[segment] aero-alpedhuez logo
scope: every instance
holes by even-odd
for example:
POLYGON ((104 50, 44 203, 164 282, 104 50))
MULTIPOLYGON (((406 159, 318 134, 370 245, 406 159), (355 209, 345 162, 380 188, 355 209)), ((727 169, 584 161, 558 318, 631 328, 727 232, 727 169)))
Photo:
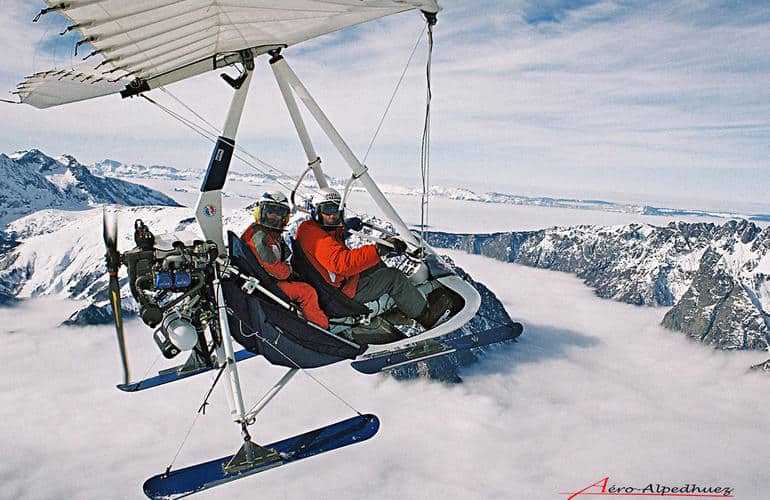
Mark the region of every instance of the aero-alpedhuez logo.
POLYGON ((567 495, 567 500, 583 497, 587 498, 592 496, 635 497, 659 497, 668 498, 672 497, 683 498, 734 498, 734 488, 727 486, 707 486, 691 483, 672 485, 660 483, 649 483, 642 486, 635 486, 611 484, 608 476, 576 491, 570 492, 562 492, 561 495, 567 495))

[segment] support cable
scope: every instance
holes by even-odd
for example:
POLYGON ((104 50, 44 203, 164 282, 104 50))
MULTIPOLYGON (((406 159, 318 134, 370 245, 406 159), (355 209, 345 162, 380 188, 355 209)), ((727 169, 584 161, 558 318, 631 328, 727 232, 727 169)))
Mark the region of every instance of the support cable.
POLYGON ((302 367, 288 355, 267 339, 260 335, 258 331, 246 333, 243 328, 246 324, 235 311, 228 307, 226 312, 237 320, 242 334, 246 337, 254 336, 263 341, 265 345, 270 347, 283 357, 295 367, 333 396, 358 415, 361 416, 364 415, 350 403, 324 383, 317 378, 306 369, 302 367))
MULTIPOLYGON (((150 98, 143 93, 140 95, 166 113, 209 141, 214 143, 221 132, 217 127, 164 87, 159 87, 162 91, 208 127, 204 127, 150 98)), ((435 22, 435 15, 426 15, 428 22, 422 29, 403 69, 385 109, 374 132, 362 161, 364 164, 372 149, 415 54, 421 39, 427 28, 429 32, 430 49, 428 66, 430 66, 430 53, 432 49, 432 27, 435 22)), ((281 176, 290 178, 294 177, 252 154, 240 145, 236 143, 234 156, 249 167, 267 177, 271 177, 274 182, 291 192, 295 189, 295 185, 290 185, 280 179, 281 176), (243 157, 244 154, 265 168, 260 168, 251 161, 243 157)), ((425 163, 425 135, 425 130, 423 136, 423 153, 421 153, 421 165, 425 163)), ((424 212, 421 216, 421 226, 424 230, 424 221, 425 217, 424 212)), ((423 197, 423 213, 427 201, 423 197)), ((347 211, 353 215, 360 215, 351 210, 347 211)), ((429 127, 429 119, 426 112, 427 127, 429 127)), ((311 192, 318 193, 317 189, 310 188, 311 192)), ((428 79, 430 79, 430 71, 428 67, 428 79)), ((427 182, 423 179, 423 186, 427 182)), ((426 170, 423 165, 422 170, 426 170)))
MULTIPOLYGON (((155 105, 170 116, 200 135, 213 144, 215 144, 218 136, 176 112, 152 99, 144 94, 139 94, 149 102, 155 105)), ((288 184, 267 171, 260 168, 237 152, 233 155, 250 168, 268 177, 272 177, 275 182, 290 191, 294 189, 294 186, 288 184)), ((244 150, 240 146, 236 145, 236 150, 241 151, 275 171, 287 177, 292 177, 287 174, 282 172, 276 168, 257 158, 244 150)))
POLYGON ((216 376, 196 414, 177 450, 175 454, 166 469, 164 474, 168 474, 172 469, 178 457, 190 436, 191 433, 201 415, 205 415, 205 410, 208 405, 208 400, 221 377, 227 365, 223 363, 216 376))
POLYGON ((417 48, 424 33, 427 25, 422 27, 422 29, 413 48, 398 80, 387 105, 381 117, 367 149, 361 162, 364 165, 372 148, 381 129, 385 119, 388 113, 410 65, 417 48))
POLYGON ((425 241, 424 236, 425 228, 428 223, 428 209, 430 185, 430 108, 432 96, 431 81, 431 70, 433 46, 433 27, 436 23, 436 19, 435 14, 430 15, 426 14, 428 37, 428 56, 426 66, 426 104, 424 124, 422 137, 421 160, 421 173, 422 183, 421 206, 420 229, 420 244, 423 251, 425 247, 425 241))

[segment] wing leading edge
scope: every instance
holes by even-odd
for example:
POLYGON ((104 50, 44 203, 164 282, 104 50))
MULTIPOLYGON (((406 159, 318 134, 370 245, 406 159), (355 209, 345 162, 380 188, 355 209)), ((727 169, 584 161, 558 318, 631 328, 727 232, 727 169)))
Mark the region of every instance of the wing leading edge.
POLYGON ((46 0, 50 11, 56 11, 72 22, 67 31, 76 30, 82 35, 82 42, 94 48, 88 61, 73 68, 36 73, 17 86, 16 92, 21 102, 40 108, 44 108, 120 92, 132 82, 147 82, 150 89, 197 75, 228 64, 227 56, 251 49, 256 56, 272 48, 291 46, 345 28, 409 10, 419 10, 436 13, 439 8, 435 0, 230 0, 223 5, 206 0, 147 0, 140 2, 126 2, 122 0, 72 0, 68 2, 46 0))

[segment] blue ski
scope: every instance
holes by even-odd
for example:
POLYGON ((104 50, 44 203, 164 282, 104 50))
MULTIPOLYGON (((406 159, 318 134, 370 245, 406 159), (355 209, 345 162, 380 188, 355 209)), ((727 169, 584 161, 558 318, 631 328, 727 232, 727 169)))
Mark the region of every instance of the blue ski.
POLYGON ((236 471, 229 472, 225 470, 236 455, 225 457, 152 477, 145 482, 143 488, 146 495, 152 499, 175 499, 185 497, 204 490, 254 474, 312 456, 366 440, 375 435, 379 428, 379 419, 373 414, 361 415, 265 446, 264 449, 273 454, 253 465, 239 466, 236 471))
MULTIPOLYGON (((204 367, 193 369, 186 371, 182 371, 185 365, 181 365, 176 367, 161 371, 158 375, 136 382, 127 384, 118 384, 117 388, 126 392, 135 392, 166 384, 172 382, 217 369, 217 367, 204 367)), ((256 356, 255 353, 245 350, 235 351, 235 358, 236 362, 242 361, 256 356)))
POLYGON ((517 338, 523 332, 523 326, 518 322, 511 325, 504 325, 478 333, 467 334, 451 339, 442 338, 419 341, 412 345, 401 349, 375 354, 370 357, 352 362, 351 366, 361 373, 370 374, 378 373, 436 357, 517 338))

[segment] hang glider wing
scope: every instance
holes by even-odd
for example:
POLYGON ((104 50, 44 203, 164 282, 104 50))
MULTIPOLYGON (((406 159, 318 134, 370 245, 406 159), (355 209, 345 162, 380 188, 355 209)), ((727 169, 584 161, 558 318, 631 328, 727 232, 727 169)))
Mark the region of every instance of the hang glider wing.
POLYGON ((439 8, 435 0, 161 0, 126 1, 122 0, 45 0, 50 7, 43 12, 58 12, 73 22, 66 31, 76 30, 82 35, 82 42, 92 47, 96 62, 89 61, 73 68, 34 74, 19 85, 16 92, 22 102, 41 108, 92 98, 121 91, 134 84, 137 90, 148 90, 206 72, 229 64, 241 51, 249 50, 256 56, 275 48, 291 46, 345 28, 409 10, 419 10, 435 13, 439 8))

